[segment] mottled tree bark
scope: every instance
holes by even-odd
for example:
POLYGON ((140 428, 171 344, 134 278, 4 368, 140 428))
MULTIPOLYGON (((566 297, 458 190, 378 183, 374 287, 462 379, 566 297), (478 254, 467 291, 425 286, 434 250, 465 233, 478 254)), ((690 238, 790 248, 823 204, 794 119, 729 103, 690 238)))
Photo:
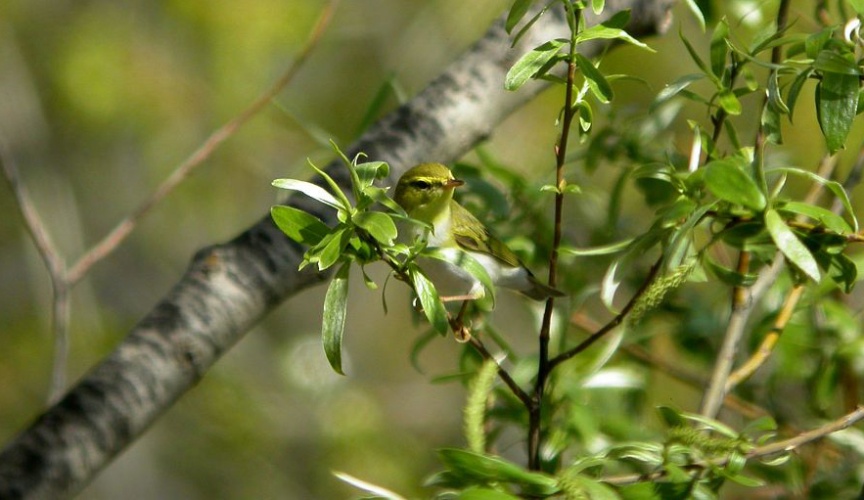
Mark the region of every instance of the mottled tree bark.
MULTIPOLYGON (((287 298, 325 279, 318 273, 296 271, 304 250, 289 240, 274 226, 268 214, 233 240, 203 249, 194 256, 186 273, 156 307, 135 326, 113 352, 84 377, 64 397, 4 447, 0 457, 0 498, 52 498, 69 496, 81 490, 105 466, 140 435, 181 396, 257 321, 287 298)), ((568 34, 563 18, 550 12, 541 19, 517 47, 512 49, 501 19, 488 30, 487 34, 415 97, 377 123, 350 148, 351 154, 362 151, 371 159, 390 162, 393 178, 412 165, 422 161, 451 162, 487 136, 512 111, 534 97, 544 86, 535 82, 515 92, 503 91, 504 74, 521 54, 545 40, 568 34)), ((658 32, 666 22, 668 10, 674 0, 607 0, 607 13, 627 8, 633 10, 629 33, 640 38, 658 32)), ((344 184, 346 172, 339 164, 329 166, 329 173, 344 184)), ((301 196, 288 201, 315 213, 318 209, 301 196)), ((604 47, 597 43, 584 48, 587 55, 596 55, 604 47)))

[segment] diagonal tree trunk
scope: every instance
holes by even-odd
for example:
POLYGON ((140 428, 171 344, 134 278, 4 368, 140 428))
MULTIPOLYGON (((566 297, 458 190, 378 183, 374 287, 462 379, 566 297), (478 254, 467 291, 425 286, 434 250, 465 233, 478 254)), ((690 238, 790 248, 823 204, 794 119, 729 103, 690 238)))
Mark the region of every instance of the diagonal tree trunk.
MULTIPOLYGON (((197 252, 184 275, 151 312, 138 323, 114 351, 0 452, 0 498, 53 498, 74 495, 201 378, 211 366, 260 319, 283 300, 325 279, 320 273, 296 271, 304 250, 283 236, 267 215, 230 242, 210 246, 197 252)), ((417 96, 378 122, 350 148, 351 154, 362 151, 371 159, 390 162, 393 178, 412 165, 422 161, 449 162, 461 156, 485 137, 508 115, 543 89, 543 84, 533 83, 512 94, 503 90, 504 75, 517 57, 544 41, 568 34, 564 18, 550 11, 537 23, 514 49, 500 19, 486 34, 417 96)), ((640 38, 662 31, 674 0, 607 0, 606 13, 631 8, 633 18, 627 31, 640 38)), ((344 184, 346 171, 335 164, 328 168, 330 174, 344 184)), ((288 201, 314 213, 317 208, 300 196, 288 201)), ((605 47, 599 43, 585 46, 585 55, 596 55, 605 47)))

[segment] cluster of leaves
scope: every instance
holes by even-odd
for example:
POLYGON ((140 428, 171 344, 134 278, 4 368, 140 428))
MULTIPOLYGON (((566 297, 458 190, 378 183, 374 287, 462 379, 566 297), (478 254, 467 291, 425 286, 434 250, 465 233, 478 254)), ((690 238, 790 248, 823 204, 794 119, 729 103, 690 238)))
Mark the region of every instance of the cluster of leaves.
POLYGON ((396 277, 408 284, 414 292, 427 319, 435 331, 443 335, 450 329, 448 314, 435 287, 415 260, 419 255, 450 262, 460 267, 481 281, 490 297, 494 298, 494 289, 485 268, 464 252, 427 249, 424 239, 418 238, 408 242, 397 242, 397 222, 407 226, 429 227, 422 222, 408 217, 403 208, 387 195, 387 188, 376 186, 374 181, 386 178, 390 169, 386 163, 378 161, 359 163, 359 157, 350 160, 333 144, 334 150, 342 159, 350 175, 351 199, 331 176, 310 162, 310 166, 324 181, 328 189, 307 181, 292 179, 278 179, 272 182, 275 187, 301 193, 336 212, 337 225, 331 227, 315 215, 293 206, 279 205, 271 207, 271 215, 275 223, 289 238, 307 247, 300 269, 314 263, 320 273, 334 266, 338 269, 331 280, 325 297, 322 327, 322 340, 328 361, 336 372, 342 374, 342 340, 346 317, 350 270, 352 263, 360 266, 366 287, 373 290, 379 288, 365 271, 364 266, 372 262, 383 261, 392 269, 396 277))
MULTIPOLYGON (((602 23, 594 26, 586 27, 582 11, 587 8, 586 2, 578 1, 560 0, 547 4, 523 24, 513 37, 515 44, 547 10, 559 3, 564 7, 570 29, 570 37, 553 39, 545 42, 523 55, 508 71, 504 84, 506 90, 515 91, 531 80, 545 80, 561 85, 568 85, 567 78, 555 73, 563 63, 572 63, 579 71, 583 78, 582 83, 575 91, 573 98, 567 105, 572 107, 579 119, 578 131, 582 134, 589 134, 594 122, 593 111, 589 95, 602 104, 609 104, 615 96, 610 82, 627 77, 623 75, 604 75, 593 62, 577 51, 578 45, 594 40, 613 40, 625 42, 649 51, 654 50, 630 35, 623 29, 630 21, 630 11, 620 11, 602 23)), ((509 34, 522 22, 533 4, 534 0, 517 0, 511 8, 506 21, 506 28, 509 34)), ((604 0, 593 0, 590 5, 595 14, 601 13, 606 5, 604 0)))

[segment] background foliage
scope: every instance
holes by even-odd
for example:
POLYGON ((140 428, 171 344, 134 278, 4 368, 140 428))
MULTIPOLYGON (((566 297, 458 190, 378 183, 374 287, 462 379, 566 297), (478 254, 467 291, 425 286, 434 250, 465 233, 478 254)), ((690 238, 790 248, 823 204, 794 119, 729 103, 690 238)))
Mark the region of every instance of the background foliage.
MULTIPOLYGON (((241 110, 281 73, 305 41, 323 2, 255 0, 238 9, 234 2, 97 2, 71 3, 10 1, 0 5, 0 130, 15 154, 27 184, 56 241, 71 261, 136 205, 213 130, 241 110)), ((439 468, 433 449, 461 444, 463 389, 457 384, 428 383, 456 369, 460 348, 449 341, 434 340, 419 356, 420 373, 407 356, 422 329, 411 323, 405 290, 389 286, 390 314, 381 312, 379 295, 357 285, 351 292, 344 378, 329 372, 318 336, 323 289, 295 298, 253 331, 203 381, 84 493, 88 498, 111 498, 132 488, 149 498, 343 497, 354 493, 329 475, 338 469, 409 495, 426 496, 421 481, 439 468)), ((340 3, 332 26, 300 74, 271 106, 222 146, 202 168, 150 214, 115 255, 100 264, 73 292, 71 377, 81 376, 169 288, 197 247, 229 238, 258 217, 278 198, 269 181, 277 177, 308 177, 304 158, 329 159, 328 138, 347 143, 362 127, 367 114, 394 107, 400 95, 411 95, 484 30, 511 2, 378 1, 340 3), (392 87, 382 108, 375 107, 376 94, 392 87)), ((8 439, 43 408, 50 371, 49 282, 16 211, 12 197, 4 193, 0 203, 0 375, 0 441, 8 439)), ((829 334, 815 339, 804 323, 790 324, 772 376, 747 389, 749 395, 801 428, 838 412, 838 386, 855 398, 860 346, 857 340, 859 297, 853 293, 845 307, 827 304, 823 321, 829 334)), ((602 379, 569 395, 578 405, 572 425, 589 450, 601 449, 606 435, 650 435, 661 427, 655 406, 698 407, 701 391, 672 378, 668 369, 650 369, 622 353, 602 379)), ((698 372, 710 369, 728 306, 728 291, 699 283, 670 298, 668 310, 693 314, 660 316, 640 337, 655 354, 698 372)), ((568 204, 567 240, 583 246, 606 240, 614 233, 635 233, 648 224, 642 192, 631 186, 616 192, 617 164, 605 161, 575 175, 584 192, 568 204)), ((696 70, 674 29, 670 35, 650 42, 655 55, 624 46, 604 58, 603 72, 634 74, 648 83, 616 82, 616 104, 595 110, 596 130, 642 116, 655 95, 670 79, 696 70)), ((559 92, 551 91, 509 120, 467 163, 510 168, 537 185, 549 182, 559 92)), ((824 151, 813 107, 800 105, 777 158, 811 169, 824 151)), ((515 297, 502 292, 494 318, 515 348, 533 349, 534 312, 515 297)), ((854 461, 840 461, 846 448, 831 448, 826 455, 804 455, 781 481, 794 487, 812 480, 803 473, 833 469, 848 481, 858 472, 854 461)), ((774 13, 774 2, 716 2, 742 39, 751 36, 774 13)), ((659 121, 655 143, 686 157, 691 138, 685 119, 706 120, 704 108, 683 103, 676 121, 659 121)), ((564 262, 573 272, 569 290, 598 282, 607 260, 581 257, 564 262)), ((681 8, 675 20, 696 49, 706 54, 710 40, 681 8)), ((839 159, 841 179, 852 163, 863 134, 856 124, 839 159)), ((510 212, 476 197, 475 207, 496 208, 487 215, 508 235, 519 231, 502 223, 510 212)), ((810 18, 812 2, 793 2, 793 17, 810 18)), ((758 120, 744 119, 738 129, 740 137, 753 137, 758 120)), ((594 289, 584 288, 586 309, 602 310, 594 289)), ((607 150, 624 152, 635 145, 610 136, 607 150)), ((501 181, 468 177, 473 188, 501 181)), ((511 437, 512 451, 519 456, 518 436, 511 437)))

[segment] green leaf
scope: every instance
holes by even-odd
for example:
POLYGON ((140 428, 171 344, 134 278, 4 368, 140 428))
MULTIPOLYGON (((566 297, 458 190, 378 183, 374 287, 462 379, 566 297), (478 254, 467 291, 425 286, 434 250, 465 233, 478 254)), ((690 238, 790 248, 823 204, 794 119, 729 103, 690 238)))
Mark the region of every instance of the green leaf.
POLYGON ((711 68, 714 75, 722 77, 726 64, 726 59, 728 52, 728 46, 726 42, 729 32, 729 28, 727 23, 724 19, 717 23, 711 38, 710 49, 710 56, 711 68))
POLYGON ((594 14, 601 14, 605 7, 605 0, 592 0, 591 7, 592 5, 592 10, 594 14))
POLYGON ((576 35, 575 40, 577 44, 582 43, 586 41, 600 39, 615 39, 623 41, 652 52, 656 52, 646 44, 634 38, 622 29, 629 22, 630 12, 626 10, 617 13, 609 19, 601 24, 590 27, 581 31, 576 35))
POLYGON ((776 172, 801 176, 818 183, 824 186, 833 193, 836 198, 842 203, 845 212, 851 219, 852 232, 858 232, 859 224, 847 192, 839 182, 830 180, 810 171, 799 168, 791 167, 780 167, 776 168, 767 169, 765 173, 772 173, 776 172))
POLYGON ((766 198, 750 175, 744 172, 735 160, 729 158, 710 162, 704 168, 704 181, 707 189, 718 198, 736 204, 742 205, 757 211, 764 209, 766 205, 766 198))
POLYGON ((326 356, 331 366, 336 373, 343 375, 341 348, 346 316, 350 263, 346 262, 339 269, 330 283, 325 296, 323 308, 322 341, 326 356))
POLYGON ((552 495, 558 491, 557 480, 552 477, 536 472, 529 471, 517 465, 502 458, 473 452, 466 450, 447 448, 438 451, 440 459, 448 468, 462 476, 482 481, 498 481, 517 484, 526 489, 526 493, 538 495, 552 495))
POLYGON ((345 473, 336 471, 332 473, 339 479, 350 485, 373 495, 374 496, 363 498, 373 498, 379 500, 406 500, 402 496, 383 487, 367 482, 345 473))
MULTIPOLYGON (((334 196, 339 199, 340 202, 346 211, 350 211, 351 207, 351 204, 347 197, 336 182, 325 172, 317 167, 309 159, 307 162, 313 170, 319 174, 326 182, 330 188, 334 196)), ((335 144, 331 140, 331 144, 338 154, 345 160, 348 161, 335 144)), ((351 168, 352 176, 356 176, 356 175, 351 168)))
POLYGON ((513 38, 511 45, 511 47, 515 46, 519 41, 528 31, 536 22, 549 8, 549 3, 539 11, 527 22, 523 26, 513 38))
POLYGON ((750 273, 746 274, 742 274, 736 271, 727 268, 718 264, 706 254, 703 254, 703 258, 702 263, 706 266, 708 270, 724 283, 731 286, 739 286, 748 287, 755 283, 758 276, 750 273))
POLYGON ((846 138, 850 132, 857 108, 859 93, 859 75, 825 72, 817 87, 816 95, 818 119, 830 153, 834 153, 843 148, 846 138))
POLYGON ((297 242, 309 246, 315 246, 330 232, 330 228, 318 218, 302 210, 288 206, 279 205, 271 207, 271 216, 276 224, 288 237, 297 242))
POLYGON ((487 488, 472 487, 465 490, 458 494, 458 500, 518 500, 522 498, 505 492, 487 488))
POLYGON ((834 73, 851 76, 860 76, 861 72, 850 54, 846 56, 831 50, 821 50, 813 64, 815 70, 825 73, 834 73))
POLYGON ((687 50, 691 58, 705 75, 709 77, 716 86, 722 88, 719 78, 715 76, 708 65, 707 66, 690 42, 679 28, 679 37, 687 50))
POLYGON ((527 13, 534 0, 516 0, 509 11, 508 14, 505 25, 506 32, 510 34, 515 27, 527 13))
POLYGON ((505 78, 505 90, 515 91, 531 79, 540 76, 538 72, 558 54, 567 41, 562 39, 549 40, 521 57, 510 69, 505 78))
POLYGON ((368 211, 358 213, 351 219, 355 224, 366 231, 376 240, 386 245, 391 245, 397 234, 397 229, 395 224, 390 216, 381 212, 368 211))
POLYGON ((590 88, 597 99, 603 103, 607 103, 611 101, 613 97, 613 92, 611 86, 604 76, 594 65, 594 64, 581 54, 577 53, 576 60, 578 67, 587 80, 590 88))
POLYGON ((728 88, 718 94, 718 101, 721 108, 730 115, 736 116, 741 114, 742 108, 741 104, 734 92, 728 88))
POLYGON ((799 95, 804 85, 812 74, 812 69, 807 69, 799 73, 790 85, 787 94, 787 99, 789 111, 789 117, 790 121, 793 119, 795 106, 799 95))
POLYGON ((314 259, 310 257, 310 262, 317 262, 318 270, 322 271, 327 269, 339 261, 342 256, 344 250, 350 240, 350 232, 344 227, 329 234, 315 247, 309 252, 314 254, 314 259))
POLYGON ((386 162, 380 161, 376 161, 372 162, 366 162, 356 165, 355 169, 358 175, 362 188, 366 188, 372 185, 375 180, 385 178, 389 173, 390 168, 386 162))
POLYGON ((690 12, 697 21, 700 26, 702 31, 705 32, 706 28, 706 23, 704 15, 697 3, 696 0, 685 0, 685 4, 690 12))
POLYGON ((585 248, 578 248, 567 246, 562 246, 560 250, 562 254, 567 254, 577 256, 594 256, 614 254, 625 250, 633 241, 633 239, 628 239, 622 241, 600 246, 585 248))
POLYGON ((807 247, 800 241, 791 228, 788 227, 785 222, 776 210, 770 208, 765 214, 765 219, 766 227, 777 247, 787 259, 814 281, 819 281, 821 277, 817 262, 807 247))
POLYGON ((339 209, 348 209, 331 194, 323 188, 319 186, 309 182, 293 179, 276 179, 271 184, 277 188, 302 192, 304 194, 315 200, 339 210, 339 209))
POLYGON ((765 134, 765 138, 766 142, 774 144, 782 144, 782 139, 781 116, 774 106, 769 105, 763 107, 760 119, 760 123, 765 134))
POLYGON ((700 74, 689 74, 678 78, 673 82, 662 89, 651 104, 649 112, 655 109, 661 104, 676 96, 693 83, 700 80, 704 79, 706 75, 700 74))
POLYGON ((425 315, 430 324, 439 334, 444 335, 447 333, 449 326, 446 309, 440 299, 436 289, 432 283, 425 275, 419 267, 412 263, 408 268, 409 275, 422 307, 425 315))
POLYGON ((801 202, 789 201, 778 207, 778 211, 789 213, 796 215, 802 215, 807 217, 822 225, 832 231, 841 234, 847 234, 853 231, 846 221, 840 216, 831 211, 819 206, 801 202))
POLYGON ((828 27, 821 30, 821 31, 808 36, 805 40, 805 52, 808 58, 816 60, 826 44, 832 39, 834 28, 828 27))

